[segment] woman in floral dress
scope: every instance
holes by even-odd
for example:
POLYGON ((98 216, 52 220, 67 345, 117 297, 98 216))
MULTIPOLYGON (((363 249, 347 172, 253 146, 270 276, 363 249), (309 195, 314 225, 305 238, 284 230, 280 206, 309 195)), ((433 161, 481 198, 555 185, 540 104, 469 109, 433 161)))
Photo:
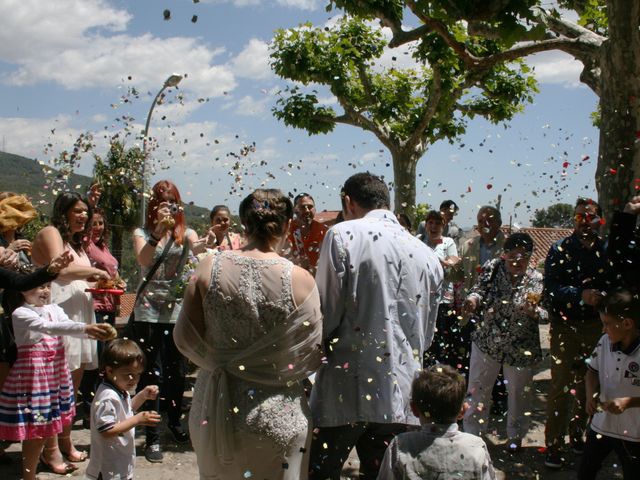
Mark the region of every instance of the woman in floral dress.
POLYGON ((518 450, 529 425, 529 416, 525 414, 530 409, 534 367, 542 358, 539 336, 539 320, 548 314, 538 304, 543 290, 542 275, 529 266, 533 245, 531 237, 524 233, 514 233, 505 241, 503 256, 487 263, 473 288, 465 300, 464 309, 466 314, 479 313, 481 320, 472 337, 472 344, 468 394, 470 408, 465 412, 464 427, 466 432, 478 435, 486 431, 492 389, 501 366, 503 367, 508 396, 507 433, 509 440, 506 447, 513 452, 518 450))

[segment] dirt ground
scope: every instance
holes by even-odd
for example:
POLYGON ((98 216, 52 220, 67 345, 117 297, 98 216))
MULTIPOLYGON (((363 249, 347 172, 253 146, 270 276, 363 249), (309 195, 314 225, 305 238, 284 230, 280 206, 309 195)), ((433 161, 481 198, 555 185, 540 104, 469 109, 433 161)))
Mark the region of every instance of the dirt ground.
MULTIPOLYGON (((506 435, 505 431, 506 417, 492 415, 486 440, 499 480, 527 479, 560 480, 575 478, 575 470, 579 457, 570 452, 565 455, 566 465, 561 471, 552 471, 544 466, 544 430, 546 395, 550 375, 547 362, 544 362, 534 379, 535 400, 531 414, 532 420, 530 431, 523 443, 523 450, 514 456, 505 452, 506 435)), ((137 452, 138 456, 135 473, 135 479, 146 480, 186 480, 199 478, 195 455, 189 445, 176 445, 168 431, 164 432, 164 461, 160 464, 152 464, 146 461, 143 452, 144 436, 141 430, 137 436, 137 452)), ((20 478, 20 444, 12 444, 7 451, 13 463, 7 466, 0 466, 0 480, 15 480, 20 478)), ((89 431, 82 429, 80 421, 74 427, 73 437, 79 449, 89 450, 90 444, 89 431)), ((600 473, 599 479, 622 479, 620 468, 615 466, 616 458, 611 456, 607 465, 600 473)), ((357 455, 353 451, 343 471, 343 479, 357 479, 358 463, 357 455)), ((548 347, 548 326, 542 325, 541 330, 541 338, 545 351, 548 347)), ((38 475, 41 480, 51 480, 60 478, 60 476, 43 471, 38 475)), ((80 463, 78 471, 68 476, 82 478, 87 463, 80 463)))

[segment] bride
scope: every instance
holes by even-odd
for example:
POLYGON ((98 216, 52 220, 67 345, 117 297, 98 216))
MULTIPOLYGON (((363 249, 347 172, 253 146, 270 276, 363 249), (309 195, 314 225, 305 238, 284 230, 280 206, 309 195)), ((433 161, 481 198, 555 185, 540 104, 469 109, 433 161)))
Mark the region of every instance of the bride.
POLYGON ((275 480, 307 479, 309 449, 312 429, 310 413, 301 381, 320 366, 321 317, 318 293, 313 276, 277 254, 287 235, 293 212, 291 201, 278 189, 257 189, 240 203, 240 217, 247 234, 247 245, 240 250, 218 252, 205 258, 200 264, 186 291, 182 311, 174 331, 175 343, 182 353, 200 367, 190 414, 189 426, 201 479, 226 479, 253 478, 275 480))

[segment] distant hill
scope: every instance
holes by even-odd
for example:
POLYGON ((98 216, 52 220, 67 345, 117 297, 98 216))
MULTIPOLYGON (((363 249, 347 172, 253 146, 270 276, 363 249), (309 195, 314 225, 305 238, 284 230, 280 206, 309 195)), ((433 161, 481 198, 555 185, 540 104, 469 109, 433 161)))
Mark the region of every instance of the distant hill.
MULTIPOLYGON (((10 191, 26 195, 31 198, 34 205, 47 215, 50 213, 54 198, 50 191, 44 188, 48 183, 44 168, 50 169, 41 165, 35 160, 18 155, 0 151, 0 191, 10 191)), ((189 225, 208 223, 209 209, 193 205, 185 205, 185 212, 186 220, 189 225)), ((73 174, 69 183, 75 189, 83 193, 89 190, 92 179, 88 176, 73 174)), ((51 169, 54 173, 49 175, 55 175, 55 170, 51 169)))

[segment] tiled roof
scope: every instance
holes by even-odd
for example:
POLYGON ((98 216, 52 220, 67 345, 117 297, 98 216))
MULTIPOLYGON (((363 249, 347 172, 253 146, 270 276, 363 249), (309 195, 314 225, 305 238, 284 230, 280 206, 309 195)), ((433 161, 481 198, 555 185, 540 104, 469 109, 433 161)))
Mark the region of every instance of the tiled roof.
POLYGON ((120 298, 120 312, 117 318, 116 322, 117 324, 126 323, 129 317, 133 310, 136 295, 133 293, 124 293, 120 298))
POLYGON ((328 226, 334 225, 337 216, 341 211, 330 211, 326 210, 321 212, 317 212, 314 218, 315 220, 328 226))

